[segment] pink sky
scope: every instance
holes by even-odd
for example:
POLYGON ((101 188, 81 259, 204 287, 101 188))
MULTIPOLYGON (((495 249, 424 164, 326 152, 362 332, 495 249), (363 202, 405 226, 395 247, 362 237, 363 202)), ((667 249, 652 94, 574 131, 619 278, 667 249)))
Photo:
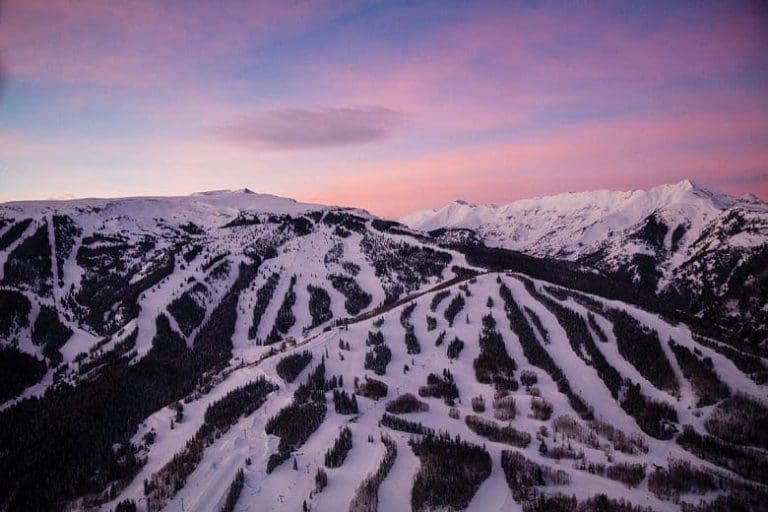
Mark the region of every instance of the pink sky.
POLYGON ((0 201, 67 197, 183 194, 201 190, 244 187, 299 199, 358 206, 390 217, 457 199, 501 203, 524 197, 595 188, 634 189, 687 178, 733 195, 750 192, 768 200, 768 11, 762 2, 636 2, 603 4, 480 2, 194 2, 108 2, 60 0, 42 3, 13 0, 4 3, 0 23, 0 55, 4 77, 0 103, 0 201))

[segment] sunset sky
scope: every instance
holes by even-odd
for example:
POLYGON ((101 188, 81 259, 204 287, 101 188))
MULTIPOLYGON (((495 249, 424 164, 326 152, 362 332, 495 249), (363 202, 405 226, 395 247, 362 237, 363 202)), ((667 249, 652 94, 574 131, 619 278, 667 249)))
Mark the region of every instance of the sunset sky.
POLYGON ((358 206, 380 215, 393 216, 459 199, 501 203, 524 197, 598 188, 633 189, 689 178, 718 191, 736 194, 750 192, 768 200, 768 9, 765 2, 440 2, 394 1, 309 2, 13 0, 0 3, 0 59, 3 77, 0 92, 0 201, 73 197, 184 194, 204 190, 244 187, 307 201, 358 206))

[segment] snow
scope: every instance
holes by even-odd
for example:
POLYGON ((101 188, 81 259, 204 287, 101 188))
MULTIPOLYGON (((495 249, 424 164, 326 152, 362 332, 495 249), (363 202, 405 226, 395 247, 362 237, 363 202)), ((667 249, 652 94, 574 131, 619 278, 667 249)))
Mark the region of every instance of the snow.
POLYGON ((600 190, 525 199, 500 206, 470 204, 459 200, 436 210, 423 210, 402 217, 400 221, 414 229, 429 231, 440 228, 464 228, 476 231, 487 244, 540 256, 564 258, 572 260, 601 251, 602 264, 612 269, 636 254, 655 255, 657 251, 632 238, 649 216, 654 215, 668 227, 663 249, 659 251, 663 276, 659 285, 662 289, 682 266, 700 252, 703 240, 716 246, 752 248, 762 245, 768 236, 768 203, 714 193, 688 180, 659 186, 647 190, 625 191, 600 190), (726 231, 725 242, 713 234, 727 222, 731 212, 740 212, 754 228, 731 235, 726 231), (671 237, 678 226, 684 226, 688 229, 674 248, 671 237))
MULTIPOLYGON (((277 255, 262 262, 255 280, 238 298, 232 361, 210 392, 184 405, 184 420, 170 428, 173 411, 166 406, 145 418, 131 440, 138 445, 148 431, 156 432, 156 441, 144 452, 146 464, 116 499, 102 507, 105 512, 124 499, 134 499, 142 510, 143 483, 180 451, 201 425, 206 408, 235 388, 262 376, 281 386, 256 413, 242 419, 207 448, 202 461, 165 510, 218 510, 238 469, 245 468, 245 485, 236 510, 300 510, 305 499, 315 512, 345 510, 362 480, 376 469, 385 451, 379 437, 383 431, 397 441, 398 457, 379 491, 379 511, 391 512, 410 509, 410 486, 421 464, 408 445, 409 436, 377 425, 387 402, 406 392, 416 395, 429 374, 450 370, 460 391, 459 420, 451 419, 442 400, 425 398, 430 410, 407 417, 487 448, 493 461, 492 473, 469 503, 472 511, 521 510, 520 504, 514 502, 499 463, 502 450, 517 450, 538 463, 554 466, 559 463, 539 455, 537 440, 524 450, 489 441, 469 431, 463 420, 469 413, 492 419, 493 387, 477 382, 472 363, 479 354, 480 318, 490 312, 519 371, 535 371, 541 396, 553 404, 553 417, 576 414, 548 374, 530 364, 509 325, 496 278, 503 280, 520 306, 536 312, 549 335, 550 344, 542 343, 579 395, 595 409, 596 417, 628 433, 641 432, 634 419, 623 411, 592 367, 573 351, 563 329, 552 313, 525 289, 519 275, 489 272, 445 288, 451 295, 464 294, 467 303, 450 327, 444 316, 450 297, 431 313, 430 303, 439 284, 453 277, 450 266, 471 267, 462 254, 447 250, 453 259, 441 275, 419 285, 404 304, 377 309, 384 301, 383 279, 360 248, 361 233, 342 238, 321 222, 306 236, 293 236, 265 223, 231 228, 221 227, 242 214, 300 215, 329 208, 244 190, 214 191, 185 197, 106 199, 0 204, 0 214, 13 217, 31 216, 36 220, 20 239, 30 236, 40 221, 58 212, 73 216, 83 230, 59 277, 54 273, 55 301, 60 305, 72 285, 77 293, 83 273, 75 258, 83 239, 96 233, 122 234, 131 245, 147 234, 157 238, 157 251, 172 248, 178 227, 192 221, 204 230, 190 242, 205 247, 190 263, 177 254, 173 273, 139 295, 139 315, 105 340, 104 352, 138 328, 137 359, 149 352, 155 333, 155 322, 173 300, 202 282, 208 291, 199 297, 207 319, 233 284, 246 251, 260 243, 276 247, 277 255), (289 461, 266 475, 266 460, 276 449, 278 439, 264 432, 266 421, 291 401, 295 390, 309 369, 289 385, 276 376, 275 365, 285 354, 304 350, 313 353, 312 369, 326 352, 326 374, 344 376, 344 390, 352 392, 354 377, 372 376, 389 384, 389 397, 378 402, 359 397, 360 416, 356 418, 336 414, 329 398, 327 419, 296 453, 298 472, 289 461), (248 339, 257 292, 274 271, 281 277, 259 326, 257 338, 267 338, 292 276, 296 275, 295 323, 286 336, 297 340, 276 356, 262 359, 269 348, 248 339), (340 262, 352 262, 361 269, 353 278, 373 298, 369 309, 347 326, 332 327, 335 320, 349 317, 342 296, 328 281, 332 274, 350 275, 340 262), (313 494, 315 473, 343 425, 352 429, 354 445, 342 467, 327 470, 330 485, 321 493, 313 494), (366 334, 380 328, 393 355, 385 376, 378 376, 364 369, 366 334), (330 294, 333 319, 312 329, 307 286, 321 286, 330 294), (407 353, 400 313, 411 302, 417 304, 411 318, 422 351, 414 356, 407 353), (221 253, 231 269, 224 277, 213 279, 215 266, 204 271, 202 265, 221 253), (446 348, 454 336, 464 341, 464 349, 456 360, 447 359, 446 348), (474 414, 470 399, 483 395, 487 411, 474 414), (340 243, 339 261, 325 262, 325 255, 340 243), (438 327, 428 331, 426 316, 435 317, 438 327), (435 339, 445 329, 445 344, 435 347, 435 339), (340 338, 351 344, 350 351, 339 351, 340 338)), ((607 242, 614 260, 625 253, 652 253, 647 244, 622 238, 653 212, 672 225, 690 225, 682 246, 687 248, 713 222, 721 221, 727 208, 741 208, 757 218, 766 213, 763 203, 714 195, 688 181, 644 191, 624 192, 599 191, 532 199, 497 207, 456 202, 438 211, 417 213, 404 220, 418 230, 445 226, 477 228, 488 241, 538 254, 561 254, 573 259, 607 242)), ((654 387, 619 353, 609 319, 596 315, 609 340, 597 344, 607 361, 623 375, 640 384, 645 395, 676 407, 681 425, 690 424, 701 433, 710 408, 695 411, 696 398, 666 343, 669 338, 712 359, 717 374, 732 388, 764 399, 767 386, 758 385, 720 354, 695 342, 688 328, 628 304, 592 297, 609 306, 625 311, 657 333, 681 385, 680 399, 654 387)), ((629 490, 620 483, 578 470, 565 460, 559 464, 573 478, 570 486, 544 488, 545 492, 562 492, 584 498, 600 493, 663 510, 677 510, 677 505, 654 498, 645 484, 629 490)), ((650 452, 637 457, 613 452, 614 460, 664 465, 671 456, 709 467, 675 443, 647 438, 650 452)), ((69 363, 103 339, 73 321, 65 320, 75 333, 60 351, 69 363)), ((545 423, 529 416, 533 396, 522 387, 513 393, 518 413, 511 425, 534 436, 545 423)), ((39 395, 52 385, 52 370, 41 382, 24 391, 23 397, 39 395)), ((744 246, 754 246, 762 235, 745 233, 732 239, 744 246)), ((32 321, 42 305, 53 302, 23 291, 32 303, 32 321)), ((583 447, 591 462, 607 462, 604 450, 583 447)), ((384 235, 417 247, 432 246, 407 235, 384 235)), ((26 331, 20 334, 22 350, 39 354, 26 331)), ((684 253, 672 254, 669 269, 686 262, 684 253)), ((563 303, 584 316, 587 309, 570 299, 563 303)), ((370 227, 371 216, 359 210, 347 210, 363 217, 370 227)), ((129 262, 144 270, 148 260, 129 262)), ((0 254, 0 269, 4 261, 12 247, 0 254)), ((669 232, 663 246, 672 247, 669 232)), ((197 329, 186 340, 192 345, 197 329)))
MULTIPOLYGON (((511 356, 518 362, 519 370, 534 369, 542 395, 554 404, 554 417, 565 414, 577 417, 546 373, 527 364, 518 341, 509 328, 498 291, 497 274, 487 274, 468 284, 471 294, 451 329, 441 314, 428 311, 433 292, 420 296, 411 318, 423 351, 417 355, 407 355, 399 318, 404 305, 384 313, 381 329, 394 356, 385 376, 376 377, 390 385, 389 397, 377 403, 359 396, 360 414, 357 419, 336 414, 330 401, 326 421, 295 454, 299 471, 294 471, 289 460, 268 476, 263 469, 267 456, 275 450, 277 439, 264 433, 265 421, 290 402, 292 394, 303 376, 286 385, 274 374, 274 366, 282 356, 272 357, 257 365, 236 369, 208 395, 185 406, 185 420, 170 432, 169 423, 172 412, 166 408, 150 416, 133 439, 137 442, 148 429, 157 431, 157 440, 150 448, 148 463, 118 499, 141 499, 141 481, 156 471, 183 446, 199 424, 206 406, 237 386, 263 375, 282 385, 263 407, 251 416, 240 421, 206 450, 203 461, 193 473, 185 487, 164 509, 174 511, 187 510, 213 510, 220 505, 237 470, 251 457, 254 464, 245 467, 246 484, 236 510, 300 510, 304 499, 316 511, 346 510, 357 485, 376 468, 383 452, 378 433, 386 431, 398 444, 398 455, 393 468, 379 489, 379 510, 385 512, 407 510, 410 506, 410 484, 421 463, 408 446, 409 435, 376 426, 387 401, 407 391, 416 394, 429 372, 438 373, 449 367, 462 394, 457 405, 462 420, 448 419, 448 408, 439 399, 425 399, 431 407, 428 412, 407 415, 409 419, 460 436, 468 441, 486 446, 493 460, 492 474, 479 488, 468 510, 520 510, 521 506, 513 501, 499 464, 501 451, 515 448, 489 441, 466 429, 462 417, 472 413, 470 402, 472 396, 484 395, 488 409, 479 415, 492 419, 492 387, 476 382, 471 362, 478 356, 479 318, 488 311, 486 301, 489 296, 495 301, 491 311, 511 356), (321 493, 312 495, 315 471, 322 465, 323 455, 345 424, 353 430, 353 447, 341 468, 327 470, 330 485, 321 493), (456 335, 467 344, 458 359, 450 362, 445 355, 446 344, 456 335), (438 328, 427 332, 424 319, 428 313, 438 319, 438 328), (445 345, 434 347, 434 340, 443 328, 448 332, 445 345), (412 368, 406 375, 401 370, 406 363, 412 368), (365 441, 369 433, 375 437, 375 443, 365 441)), ((533 309, 541 317, 552 343, 545 347, 567 375, 574 389, 595 407, 599 418, 628 432, 640 432, 635 423, 612 398, 594 370, 573 353, 561 327, 547 309, 530 296, 516 276, 502 276, 520 305, 533 309)), ((310 350, 314 356, 311 369, 327 351, 326 375, 344 375, 345 387, 350 392, 354 376, 363 377, 364 339, 376 318, 298 340, 298 346, 288 351, 310 350), (338 339, 349 341, 352 350, 341 352, 345 360, 339 359, 338 339)), ((647 491, 646 483, 635 489, 628 489, 618 482, 575 469, 567 460, 560 463, 573 480, 569 486, 543 488, 549 492, 559 491, 585 498, 601 493, 663 511, 678 509, 673 503, 658 500, 647 491)), ((692 423, 701 431, 701 423, 687 410, 693 399, 689 386, 683 385, 681 402, 655 388, 618 354, 608 320, 598 317, 610 341, 598 344, 608 360, 624 375, 640 383, 645 394, 674 404, 681 416, 681 424, 692 423)), ((668 458, 679 458, 712 468, 673 443, 647 438, 651 452, 637 457, 614 452, 614 461, 638 461, 665 466, 668 458)), ((674 326, 655 316, 617 301, 604 301, 607 305, 624 309, 640 321, 659 332, 663 340, 668 335, 686 346, 695 344, 685 326, 674 326)), ((700 346, 715 362, 715 368, 733 388, 764 393, 765 389, 729 367, 726 359, 700 346)), ((519 414, 511 423, 518 429, 534 434, 543 423, 528 416, 531 398, 523 388, 513 393, 519 414)), ((556 467, 558 462, 539 455, 536 441, 522 451, 528 459, 556 467)), ((252 360, 261 347, 243 346, 235 353, 238 360, 252 360)), ((605 462, 604 451, 583 447, 589 461, 605 462)), ((579 305, 569 300, 566 305, 586 314, 579 305)), ((456 284, 448 290, 461 294, 456 284)))

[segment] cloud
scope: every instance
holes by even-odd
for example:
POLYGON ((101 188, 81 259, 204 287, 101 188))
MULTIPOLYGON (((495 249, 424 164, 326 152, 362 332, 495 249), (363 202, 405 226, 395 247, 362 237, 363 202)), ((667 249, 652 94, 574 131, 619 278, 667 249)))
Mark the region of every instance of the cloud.
POLYGON ((365 144, 387 139, 401 123, 403 115, 396 111, 382 107, 336 107, 332 108, 304 109, 292 108, 266 112, 240 119, 221 129, 219 134, 226 140, 252 149, 264 151, 279 150, 297 151, 365 144))

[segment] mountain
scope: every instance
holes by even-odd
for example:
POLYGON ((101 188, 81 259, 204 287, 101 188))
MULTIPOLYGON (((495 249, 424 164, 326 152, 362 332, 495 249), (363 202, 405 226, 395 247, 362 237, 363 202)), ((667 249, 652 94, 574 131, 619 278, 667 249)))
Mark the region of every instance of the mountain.
MULTIPOLYGON (((765 438, 767 362, 666 296, 574 259, 488 247, 488 236, 479 226, 428 233, 351 208, 308 204, 242 189, 186 196, 5 203, 0 213, 0 510, 318 510, 628 510, 759 510, 768 499, 768 442, 765 438)), ((688 224, 711 223, 719 214, 702 219, 691 209, 688 224)))
POLYGON ((700 317, 715 319, 746 344, 768 354, 768 310, 765 299, 768 294, 768 204, 750 195, 738 198, 712 192, 687 180, 660 186, 647 190, 624 192, 603 190, 520 200, 502 206, 470 204, 459 200, 437 210, 421 211, 406 216, 400 221, 412 228, 431 232, 444 241, 446 237, 475 238, 488 246, 501 247, 537 256, 569 260, 591 267, 663 297, 678 307, 687 309, 700 317))

